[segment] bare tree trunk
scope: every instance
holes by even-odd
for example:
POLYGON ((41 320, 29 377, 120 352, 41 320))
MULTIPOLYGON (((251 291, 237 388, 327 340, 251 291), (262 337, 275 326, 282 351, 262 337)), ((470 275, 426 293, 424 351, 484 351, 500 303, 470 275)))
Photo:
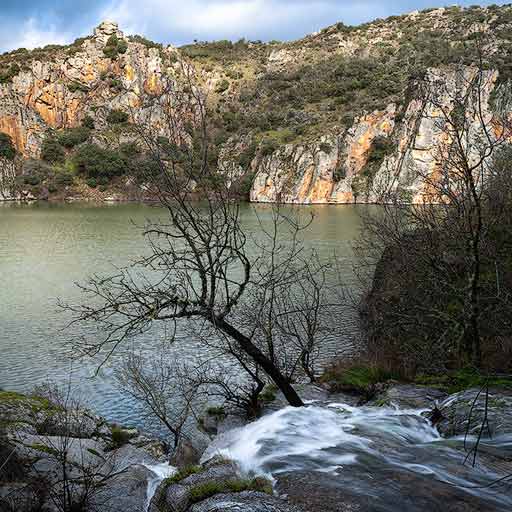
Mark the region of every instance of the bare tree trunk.
POLYGON ((274 382, 278 388, 282 391, 289 404, 295 407, 302 407, 304 404, 293 387, 282 374, 276 365, 275 365, 253 344, 249 338, 221 318, 215 318, 213 322, 216 327, 236 341, 242 350, 250 356, 266 373, 274 382))

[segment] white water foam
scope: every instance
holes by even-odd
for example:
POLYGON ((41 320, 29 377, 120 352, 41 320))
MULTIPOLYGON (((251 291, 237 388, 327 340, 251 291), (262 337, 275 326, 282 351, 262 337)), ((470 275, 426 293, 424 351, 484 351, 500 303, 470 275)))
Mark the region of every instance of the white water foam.
POLYGON ((155 493, 160 483, 166 478, 173 476, 177 472, 177 468, 172 466, 167 463, 163 463, 159 464, 153 465, 144 464, 145 467, 151 471, 154 475, 154 477, 149 479, 148 482, 146 500, 144 509, 146 512, 149 508, 151 500, 155 493))
POLYGON ((468 492, 507 504, 512 502, 508 496, 483 488, 497 476, 484 468, 463 467, 464 451, 454 446, 452 440, 442 439, 437 431, 421 414, 424 410, 403 410, 387 407, 354 407, 346 404, 338 403, 326 405, 310 405, 300 408, 288 407, 267 415, 252 423, 218 436, 203 456, 203 462, 217 455, 236 461, 245 473, 263 475, 274 480, 280 473, 311 471, 329 473, 335 482, 351 481, 365 486, 364 475, 378 474, 384 468, 389 468, 389 472, 407 470, 419 475, 464 488, 468 492), (345 475, 342 479, 335 476, 345 475))

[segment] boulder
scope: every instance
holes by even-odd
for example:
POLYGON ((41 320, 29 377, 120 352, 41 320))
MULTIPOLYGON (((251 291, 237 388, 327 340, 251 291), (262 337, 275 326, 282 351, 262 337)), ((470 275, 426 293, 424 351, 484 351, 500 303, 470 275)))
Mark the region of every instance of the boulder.
MULTIPOLYGON (((438 422, 437 427, 440 433, 445 437, 469 434, 474 435, 479 433, 485 416, 486 404, 486 393, 479 388, 473 388, 451 395, 441 402, 438 407, 442 415, 442 419, 438 422)), ((512 433, 512 390, 490 389, 487 404, 487 414, 488 424, 483 431, 484 437, 495 436, 512 433)))
POLYGON ((160 485, 151 501, 149 512, 159 512, 163 509, 175 512, 185 512, 191 504, 191 494, 198 485, 209 484, 222 484, 234 480, 238 478, 238 468, 233 462, 214 459, 201 468, 197 468, 197 472, 190 475, 174 483, 170 483, 164 480, 160 485))
POLYGON ((431 409, 434 405, 443 400, 448 396, 446 393, 435 388, 408 384, 397 384, 389 387, 381 392, 365 405, 372 406, 395 406, 404 409, 431 409))
POLYGON ((222 512, 226 511, 237 512, 298 512, 300 509, 287 503, 281 499, 264 493, 253 491, 245 491, 238 493, 218 494, 196 504, 192 505, 189 509, 190 512, 222 512))
POLYGON ((371 471, 351 468, 350 473, 296 472, 277 475, 278 480, 276 490, 281 495, 286 495, 288 501, 306 512, 392 512, 401 511, 414 512, 437 511, 464 512, 496 512, 509 510, 496 503, 482 499, 455 487, 400 468, 392 469, 388 467, 371 471))
POLYGON ((152 458, 159 460, 163 460, 168 453, 168 448, 167 444, 157 439, 151 438, 142 434, 129 440, 129 444, 141 449, 148 453, 152 458))
POLYGON ((211 440, 209 436, 197 429, 193 429, 187 437, 181 437, 176 448, 172 454, 170 461, 171 464, 179 469, 199 463, 202 455, 211 442, 211 440))
POLYGON ((117 512, 144 511, 147 504, 147 496, 148 482, 154 475, 147 467, 140 465, 135 465, 127 468, 107 481, 106 485, 101 488, 98 493, 93 495, 91 510, 101 510, 107 512, 117 512))

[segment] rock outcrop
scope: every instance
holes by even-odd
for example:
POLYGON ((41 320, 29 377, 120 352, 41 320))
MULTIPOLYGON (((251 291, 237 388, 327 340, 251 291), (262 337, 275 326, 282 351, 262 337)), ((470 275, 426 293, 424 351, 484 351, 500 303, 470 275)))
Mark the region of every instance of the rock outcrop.
MULTIPOLYGON (((353 27, 338 24, 291 43, 227 42, 199 43, 178 49, 153 43, 139 36, 126 37, 114 22, 102 22, 90 36, 63 47, 52 46, 30 52, 19 50, 0 57, 0 132, 8 134, 23 158, 40 158, 45 137, 57 131, 77 127, 90 118, 95 127, 89 141, 108 148, 136 140, 134 130, 109 127, 108 114, 119 109, 128 114, 131 125, 149 125, 155 135, 189 140, 190 128, 196 121, 197 101, 190 92, 195 88, 207 97, 214 151, 220 173, 253 201, 310 204, 334 204, 360 202, 382 202, 396 197, 405 202, 421 203, 430 200, 428 183, 439 174, 439 155, 450 143, 440 122, 441 110, 449 114, 453 108, 452 93, 469 85, 475 78, 475 58, 464 55, 465 68, 454 64, 461 61, 461 49, 475 34, 488 39, 480 107, 489 133, 500 132, 492 108, 499 87, 508 94, 509 86, 506 62, 512 52, 509 38, 511 7, 435 9, 353 27), (416 61, 421 74, 426 74, 442 108, 423 108, 416 78, 418 68, 409 64, 416 61), (164 112, 169 108, 175 112, 171 128, 164 112), (183 94, 178 102, 168 95, 178 90, 183 94)), ((23 170, 0 167, 0 199, 29 197, 30 190, 14 193, 4 183, 23 170)), ((94 194, 85 184, 68 193, 87 198, 123 197, 123 184, 117 193, 94 194)), ((468 131, 468 145, 475 145, 482 130, 474 118, 468 131)), ((35 191, 34 197, 48 197, 48 192, 35 191)))
POLYGON ((445 436, 478 435, 481 430, 483 437, 495 437, 512 432, 512 392, 507 392, 490 388, 489 393, 483 388, 473 388, 451 395, 441 402, 438 407, 443 417, 436 427, 445 436))

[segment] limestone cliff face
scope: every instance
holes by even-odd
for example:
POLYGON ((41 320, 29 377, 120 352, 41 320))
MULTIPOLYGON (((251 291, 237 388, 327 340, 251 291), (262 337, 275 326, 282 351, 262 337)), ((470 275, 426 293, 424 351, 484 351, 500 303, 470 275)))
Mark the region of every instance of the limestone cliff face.
MULTIPOLYGON (((383 202, 397 197, 407 202, 421 203, 430 201, 428 183, 436 178, 443 155, 450 143, 448 136, 442 125, 441 109, 428 105, 426 110, 418 99, 412 99, 405 110, 401 120, 397 121, 396 105, 389 105, 386 110, 374 112, 357 118, 349 130, 341 134, 327 134, 311 145, 286 145, 269 156, 255 160, 252 165, 256 176, 249 196, 255 202, 317 203, 383 202), (388 140, 388 151, 371 174, 367 174, 367 166, 373 143, 378 138, 388 140)), ((460 84, 470 84, 477 72, 477 68, 467 67, 463 71, 451 69, 430 69, 429 78, 436 101, 446 114, 453 110, 453 97, 464 92, 460 84)), ((485 123, 492 133, 496 128, 490 101, 498 76, 497 72, 492 70, 484 73, 481 99, 485 123)), ((469 113, 471 120, 468 132, 468 145, 475 147, 473 158, 477 158, 478 138, 485 136, 482 126, 476 116, 477 104, 470 104, 469 113)))
MULTIPOLYGON (((8 133, 22 158, 40 158, 44 139, 53 131, 80 126, 87 116, 95 123, 88 141, 111 149, 136 139, 134 124, 150 127, 155 135, 167 136, 179 145, 191 140, 188 126, 193 125, 197 113, 190 87, 205 94, 219 172, 253 202, 325 203, 380 202, 393 197, 417 203, 429 200, 428 182, 440 172, 439 162, 451 141, 440 124, 441 112, 430 106, 425 112, 416 90, 409 90, 414 74, 408 63, 420 60, 422 73, 428 70, 432 91, 445 112, 451 112, 453 94, 474 78, 476 70, 470 66, 456 70, 453 63, 461 61, 457 53, 472 33, 499 32, 499 36, 486 50, 495 57, 487 67, 507 72, 507 58, 512 58, 512 45, 507 34, 512 32, 512 8, 440 9, 377 21, 357 27, 335 26, 290 43, 227 42, 201 43, 178 49, 152 43, 139 36, 125 37, 115 23, 104 22, 94 30, 94 34, 65 47, 29 52, 7 81, 5 71, 17 54, 0 56, 0 132, 8 133), (108 124, 108 115, 115 109, 129 114, 131 124, 123 131, 108 124), (430 54, 438 50, 448 52, 446 58, 430 65, 430 54), (171 127, 163 109, 174 111, 171 127), (119 42, 119 48, 112 49, 112 40, 119 42), (180 91, 180 101, 175 101, 175 91, 180 91)), ((482 102, 483 114, 490 131, 498 130, 491 106, 491 98, 499 78, 502 86, 510 88, 510 77, 490 70, 485 74, 482 102)), ((89 196, 82 176, 74 176, 77 196, 89 196)), ((481 127, 475 119, 469 131, 470 144, 479 139, 481 127)), ((13 174, 23 172, 10 166, 2 181, 11 183, 13 174)), ((73 151, 66 147, 66 163, 73 163, 73 151)), ((8 195, 5 183, 0 197, 8 195)))
POLYGON ((129 112, 137 119, 152 116, 157 127, 159 119, 154 109, 144 108, 144 99, 162 91, 163 83, 167 84, 175 78, 175 70, 170 63, 177 50, 170 48, 149 48, 140 43, 130 42, 125 53, 119 55, 114 59, 107 57, 103 51, 109 38, 114 34, 121 42, 126 39, 115 23, 105 22, 95 29, 94 36, 87 38, 70 52, 57 52, 54 58, 46 61, 32 60, 7 84, 0 85, 0 131, 10 135, 19 152, 25 156, 37 158, 40 154, 42 141, 47 130, 78 126, 86 115, 91 116, 99 127, 105 124, 105 117, 111 109, 120 109, 129 112))
POLYGON ((365 115, 357 119, 352 127, 345 133, 334 135, 325 135, 315 144, 304 146, 287 145, 270 156, 262 158, 256 165, 256 174, 250 197, 252 201, 265 202, 282 201, 292 203, 351 203, 357 199, 352 186, 364 167, 373 141, 378 137, 389 137, 394 130, 396 110, 394 105, 390 105, 385 111, 380 111, 365 115))

